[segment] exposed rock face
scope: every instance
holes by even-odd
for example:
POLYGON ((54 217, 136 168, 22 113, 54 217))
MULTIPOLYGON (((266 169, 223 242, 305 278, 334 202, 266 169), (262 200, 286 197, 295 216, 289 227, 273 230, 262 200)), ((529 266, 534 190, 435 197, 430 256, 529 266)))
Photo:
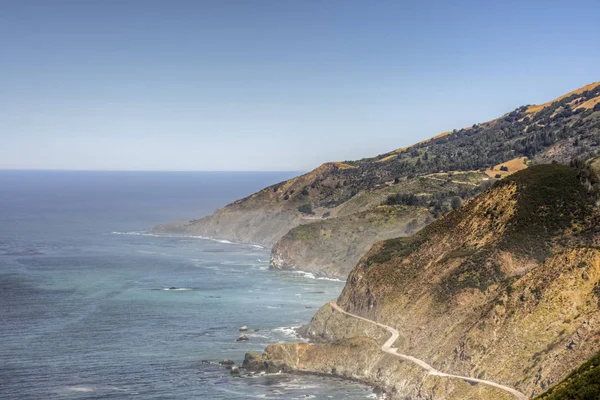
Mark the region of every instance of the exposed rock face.
MULTIPOLYGON (((600 349, 600 220, 597 209, 573 169, 555 164, 529 168, 501 181, 488 191, 410 237, 389 240, 376 244, 354 268, 338 301, 341 307, 354 314, 395 327, 401 334, 395 345, 400 353, 412 355, 447 373, 486 379, 515 388, 529 396, 537 395, 560 380, 600 349)), ((336 313, 326 304, 301 332, 321 344, 276 345, 268 347, 263 356, 268 363, 289 370, 306 370, 322 373, 333 373, 381 386, 398 398, 434 399, 451 398, 498 399, 508 395, 491 388, 475 387, 446 378, 425 376, 412 365, 389 358, 378 347, 388 336, 373 325, 336 313), (476 393, 465 390, 485 390, 476 393)))

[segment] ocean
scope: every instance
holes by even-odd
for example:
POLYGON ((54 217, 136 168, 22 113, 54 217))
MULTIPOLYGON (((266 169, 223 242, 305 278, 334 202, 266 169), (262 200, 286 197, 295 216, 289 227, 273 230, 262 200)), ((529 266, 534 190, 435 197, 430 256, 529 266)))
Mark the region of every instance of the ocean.
POLYGON ((315 279, 309 274, 268 271, 269 250, 261 247, 200 238, 166 237, 145 234, 153 224, 198 218, 263 187, 291 177, 294 173, 208 172, 70 172, 0 171, 0 399, 308 399, 362 399, 375 397, 370 389, 362 385, 332 378, 278 374, 236 378, 215 362, 230 358, 240 364, 248 350, 262 351, 268 343, 297 340, 292 328, 307 322, 321 305, 339 295, 344 283, 315 279), (249 342, 235 342, 242 325, 249 326, 249 342))

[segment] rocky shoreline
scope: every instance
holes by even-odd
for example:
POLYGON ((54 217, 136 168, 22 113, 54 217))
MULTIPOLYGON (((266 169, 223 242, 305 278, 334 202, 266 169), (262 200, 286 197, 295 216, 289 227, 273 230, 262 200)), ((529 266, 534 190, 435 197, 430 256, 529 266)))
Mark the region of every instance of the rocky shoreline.
POLYGON ((458 400, 469 398, 492 398, 500 400, 508 400, 514 398, 504 392, 490 387, 429 375, 419 367, 411 363, 398 360, 391 356, 380 351, 381 344, 388 336, 384 330, 368 323, 350 319, 331 311, 331 307, 327 305, 322 307, 309 324, 300 328, 297 332, 304 337, 312 343, 280 343, 267 346, 262 354, 255 352, 250 352, 246 354, 242 367, 251 373, 279 373, 306 374, 334 377, 364 384, 372 387, 375 393, 389 399, 403 399, 408 397, 415 400, 443 399, 458 400))

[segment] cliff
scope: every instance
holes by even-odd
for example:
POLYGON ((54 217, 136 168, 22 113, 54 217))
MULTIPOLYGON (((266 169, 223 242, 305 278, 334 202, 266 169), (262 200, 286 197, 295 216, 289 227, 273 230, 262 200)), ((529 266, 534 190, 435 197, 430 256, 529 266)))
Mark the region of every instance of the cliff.
MULTIPOLYGON (((409 237, 392 239, 375 244, 352 271, 337 304, 348 312, 396 328, 400 335, 394 345, 399 353, 411 355, 446 373, 489 380, 516 389, 529 397, 537 395, 559 382, 600 349, 600 220, 595 203, 581 181, 578 170, 558 165, 540 165, 521 171, 499 181, 489 190, 409 237)), ((325 305, 302 331, 315 342, 302 348, 305 356, 290 358, 281 354, 292 354, 294 344, 270 346, 262 357, 266 363, 285 365, 287 370, 306 370, 345 376, 380 386, 396 398, 434 399, 461 398, 495 399, 508 394, 483 385, 472 386, 460 380, 428 375, 411 363, 395 361, 378 348, 390 335, 375 326, 340 313, 325 305), (356 353, 361 355, 358 362, 352 358, 356 353)))

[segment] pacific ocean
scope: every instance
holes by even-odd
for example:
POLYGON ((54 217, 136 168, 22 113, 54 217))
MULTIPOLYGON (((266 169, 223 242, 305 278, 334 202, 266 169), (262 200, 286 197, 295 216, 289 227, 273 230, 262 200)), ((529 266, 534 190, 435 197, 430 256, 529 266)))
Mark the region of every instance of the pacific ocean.
POLYGON ((329 398, 362 399, 373 396, 369 388, 355 383, 320 377, 279 374, 250 377, 234 377, 215 362, 229 358, 240 364, 247 350, 262 350, 266 344, 295 339, 290 328, 306 323, 321 305, 340 294, 343 283, 315 279, 308 274, 268 271, 269 250, 260 247, 196 238, 152 236, 144 233, 154 224, 201 217, 234 200, 295 175, 288 172, 110 172, 0 171, 0 399, 242 399, 253 398, 282 399, 329 398), (249 326, 249 342, 236 342, 241 325, 249 326))

